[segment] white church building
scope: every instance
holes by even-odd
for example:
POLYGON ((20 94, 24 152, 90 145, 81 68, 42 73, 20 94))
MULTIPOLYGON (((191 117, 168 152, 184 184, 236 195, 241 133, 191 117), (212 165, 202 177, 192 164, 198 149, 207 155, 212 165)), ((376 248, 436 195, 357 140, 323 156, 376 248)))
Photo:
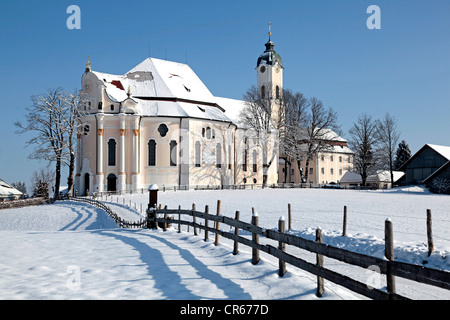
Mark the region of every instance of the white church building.
MULTIPOLYGON (((274 133, 264 147, 251 131, 240 123, 240 114, 245 105, 244 101, 214 96, 188 65, 154 58, 148 58, 122 76, 93 71, 89 59, 81 81, 82 85, 79 124, 75 189, 81 196, 89 193, 110 191, 127 192, 146 188, 151 184, 169 187, 195 188, 199 186, 258 185, 265 184, 269 185, 278 183, 278 149, 274 133), (272 161, 267 163, 263 151, 268 143, 272 161)), ((266 50, 257 59, 257 86, 260 94, 269 98, 275 110, 279 107, 282 89, 283 69, 281 58, 273 49, 274 45, 270 38, 266 45, 266 50)))

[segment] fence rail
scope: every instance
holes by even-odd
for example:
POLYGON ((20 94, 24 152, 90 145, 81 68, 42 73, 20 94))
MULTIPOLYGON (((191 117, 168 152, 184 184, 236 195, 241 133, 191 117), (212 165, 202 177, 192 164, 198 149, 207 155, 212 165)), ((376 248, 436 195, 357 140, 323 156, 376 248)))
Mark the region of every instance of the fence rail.
MULTIPOLYGON (((240 243, 252 248, 252 256, 262 251, 277 258, 282 262, 287 263, 335 283, 372 299, 409 299, 395 292, 395 286, 388 291, 370 287, 366 284, 318 265, 309 262, 286 252, 283 248, 283 244, 303 249, 322 257, 324 256, 352 265, 364 268, 376 266, 380 273, 385 274, 388 280, 398 277, 450 290, 450 272, 428 268, 418 265, 397 261, 393 261, 370 256, 306 239, 272 229, 268 229, 225 216, 192 210, 160 209, 153 209, 149 211, 148 221, 153 221, 155 225, 163 225, 164 230, 169 223, 194 227, 194 234, 197 234, 197 229, 205 230, 205 239, 208 239, 208 232, 216 233, 216 245, 218 235, 236 242, 233 253, 237 253, 236 244, 240 243), (244 230, 252 234, 252 239, 239 236, 239 231, 233 233, 221 230, 217 225, 223 224, 233 227, 237 230, 244 230), (255 235, 279 242, 278 248, 268 244, 264 245, 255 240, 255 235), (193 217, 192 221, 182 220, 180 216, 189 216, 193 217), (196 218, 205 219, 205 224, 196 223, 196 218), (208 221, 212 221, 216 224, 212 227, 208 226, 208 221)), ((252 257, 252 261, 256 263, 260 258, 252 257)), ((285 273, 280 270, 280 275, 285 273)))
MULTIPOLYGON (((70 200, 87 203, 103 210, 122 228, 156 228, 160 226, 165 231, 169 224, 178 224, 178 232, 181 232, 181 225, 192 227, 194 231, 194 235, 198 235, 197 229, 204 229, 205 241, 209 239, 209 232, 215 234, 215 245, 218 245, 220 236, 234 241, 233 254, 238 254, 238 243, 252 248, 252 263, 257 264, 259 260, 259 250, 280 259, 280 277, 286 272, 285 263, 292 265, 318 276, 318 288, 317 295, 321 296, 323 292, 323 278, 372 299, 409 299, 396 293, 395 286, 395 276, 444 289, 450 290, 450 272, 429 268, 423 266, 397 261, 387 257, 383 259, 331 246, 323 243, 316 238, 316 241, 309 240, 284 232, 284 222, 279 224, 278 230, 269 229, 258 226, 258 219, 252 219, 252 223, 247 223, 239 220, 239 211, 236 212, 236 219, 220 215, 220 200, 218 201, 216 214, 210 214, 208 206, 205 207, 205 212, 197 211, 193 205, 193 210, 180 209, 160 209, 152 208, 147 210, 147 217, 138 221, 125 221, 104 204, 98 201, 87 198, 71 198, 70 200), (363 268, 376 267, 381 274, 385 274, 388 282, 387 290, 373 288, 362 282, 323 267, 323 256, 363 268), (284 251, 287 244, 307 251, 316 254, 318 263, 314 264, 284 251), (258 241, 260 236, 270 240, 278 241, 278 247, 268 244, 262 244, 258 241), (251 239, 239 235, 239 230, 243 230, 253 234, 251 239), (225 231, 220 228, 221 223, 234 228, 234 232, 225 231), (192 220, 182 220, 182 216, 190 216, 192 220), (197 222, 197 218, 205 220, 203 224, 197 222), (209 221, 213 222, 214 226, 209 226, 209 221)), ((393 249, 392 244, 386 241, 386 252, 393 249)), ((392 231, 392 225, 390 221, 386 221, 386 229, 392 231)), ((393 237, 386 233, 386 239, 393 237)))

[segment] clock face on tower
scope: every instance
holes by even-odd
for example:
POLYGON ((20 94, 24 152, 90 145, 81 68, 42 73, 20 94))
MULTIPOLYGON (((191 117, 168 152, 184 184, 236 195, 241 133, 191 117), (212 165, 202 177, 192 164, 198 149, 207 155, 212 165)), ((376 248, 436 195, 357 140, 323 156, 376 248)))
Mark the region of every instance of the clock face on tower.
POLYGON ((264 67, 266 66, 261 66, 260 68, 260 72, 263 73, 264 73, 266 68, 264 67))

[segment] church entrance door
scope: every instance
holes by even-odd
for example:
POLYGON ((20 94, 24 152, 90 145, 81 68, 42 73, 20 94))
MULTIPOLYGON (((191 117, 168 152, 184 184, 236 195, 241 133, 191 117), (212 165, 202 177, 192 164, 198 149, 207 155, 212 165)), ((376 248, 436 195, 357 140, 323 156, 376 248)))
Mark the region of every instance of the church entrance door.
POLYGON ((109 174, 107 178, 107 191, 111 191, 113 192, 117 191, 117 179, 116 175, 112 174, 109 174))
POLYGON ((86 173, 84 176, 84 195, 87 196, 89 195, 89 190, 90 178, 89 173, 86 173))

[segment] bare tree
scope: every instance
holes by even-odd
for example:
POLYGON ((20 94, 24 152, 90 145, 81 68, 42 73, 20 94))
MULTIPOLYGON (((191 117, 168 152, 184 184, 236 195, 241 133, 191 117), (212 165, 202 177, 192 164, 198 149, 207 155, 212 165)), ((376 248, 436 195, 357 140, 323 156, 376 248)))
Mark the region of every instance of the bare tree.
POLYGON ((384 118, 376 121, 376 130, 377 138, 380 147, 379 151, 380 159, 380 163, 383 168, 390 170, 391 186, 394 186, 394 179, 393 175, 394 167, 394 160, 396 148, 399 138, 399 132, 398 132, 396 119, 388 113, 386 113, 384 118))
POLYGON ((374 173, 378 165, 378 160, 375 151, 377 141, 376 122, 367 113, 359 116, 357 120, 349 130, 350 138, 349 143, 355 154, 354 166, 356 170, 361 176, 363 186, 366 185, 367 178, 369 175, 374 173))
POLYGON ((27 108, 26 121, 26 125, 16 121, 14 126, 18 127, 17 133, 22 134, 28 132, 34 133, 34 136, 26 142, 26 146, 34 146, 34 150, 28 156, 29 159, 39 159, 56 163, 55 172, 55 180, 54 195, 58 197, 60 185, 62 157, 65 146, 65 134, 64 129, 61 124, 62 109, 64 108, 64 103, 61 98, 62 88, 50 89, 47 94, 39 96, 31 96, 32 106, 27 108))
POLYGON ((263 186, 266 186, 269 169, 274 160, 278 160, 277 156, 279 150, 278 141, 279 137, 277 132, 283 125, 284 118, 283 109, 281 106, 277 109, 276 119, 272 119, 274 114, 272 109, 275 103, 281 102, 268 97, 261 97, 256 87, 252 86, 244 95, 245 105, 240 116, 243 124, 249 131, 254 133, 254 137, 257 139, 261 148, 263 165, 263 186))
POLYGON ((308 113, 306 116, 305 128, 302 129, 303 133, 299 137, 299 142, 303 145, 306 164, 305 162, 304 180, 308 182, 309 165, 310 161, 321 152, 332 150, 331 142, 340 137, 335 133, 340 132, 340 127, 338 124, 338 117, 336 112, 331 107, 327 108, 325 107, 320 99, 314 97, 309 100, 308 113))
POLYGON ((291 90, 285 89, 283 93, 282 105, 284 109, 284 114, 285 116, 283 124, 280 129, 280 155, 285 161, 285 183, 287 178, 287 165, 291 166, 291 161, 296 161, 299 169, 301 170, 301 164, 304 154, 302 146, 298 138, 302 136, 304 128, 307 126, 306 121, 309 103, 307 98, 305 98, 303 94, 298 92, 294 93, 291 90))
POLYGON ((81 116, 79 105, 84 102, 80 100, 80 95, 77 89, 73 93, 67 92, 62 92, 61 97, 63 101, 63 107, 60 111, 62 112, 61 117, 61 126, 65 136, 65 143, 62 156, 62 161, 69 167, 69 172, 67 180, 68 186, 68 195, 72 194, 74 181, 75 161, 76 158, 75 153, 75 149, 76 135, 79 123, 77 119, 81 116))

